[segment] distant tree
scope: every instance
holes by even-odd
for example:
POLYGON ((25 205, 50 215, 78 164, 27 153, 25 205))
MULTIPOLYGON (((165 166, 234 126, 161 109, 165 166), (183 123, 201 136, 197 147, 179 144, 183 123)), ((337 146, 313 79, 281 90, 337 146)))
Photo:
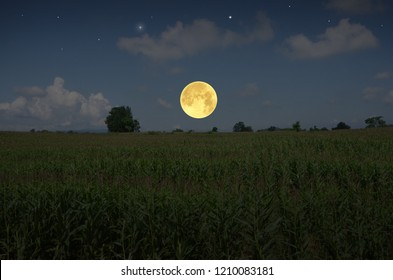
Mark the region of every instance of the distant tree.
POLYGON ((179 128, 177 128, 172 131, 173 133, 176 132, 183 132, 183 130, 179 128))
POLYGON ((218 128, 217 127, 213 127, 212 130, 212 132, 218 132, 218 128))
POLYGON ((318 127, 314 125, 314 126, 309 129, 310 132, 319 131, 327 131, 329 130, 325 127, 319 128, 318 127))
POLYGON ((380 116, 373 116, 375 117, 370 117, 365 120, 366 126, 367 124, 366 128, 373 128, 380 127, 384 127, 386 126, 386 122, 382 119, 384 117, 380 116))
POLYGON ((339 122, 335 128, 332 128, 332 130, 339 130, 346 129, 350 129, 351 127, 343 122, 339 122))
POLYGON ((271 127, 267 128, 267 131, 276 131, 280 129, 274 126, 269 126, 271 127))
POLYGON ((130 107, 120 106, 122 107, 113 107, 109 113, 105 121, 107 125, 109 133, 110 132, 139 132, 140 130, 140 125, 138 120, 134 120, 133 117, 130 107))
POLYGON ((235 124, 233 128, 233 132, 240 132, 244 131, 245 126, 244 122, 239 122, 235 124))
POLYGON ((239 122, 235 124, 233 128, 233 132, 252 132, 253 130, 251 126, 247 126, 243 123, 245 122, 239 122))
POLYGON ((246 126, 244 132, 253 132, 253 130, 251 126, 246 126))
POLYGON ((31 133, 35 133, 35 129, 34 128, 30 130, 31 133))
POLYGON ((298 133, 301 129, 301 126, 299 121, 295 122, 292 126, 293 130, 297 131, 298 133))
POLYGON ((136 119, 133 120, 134 126, 134 132, 140 132, 141 127, 139 121, 136 119))

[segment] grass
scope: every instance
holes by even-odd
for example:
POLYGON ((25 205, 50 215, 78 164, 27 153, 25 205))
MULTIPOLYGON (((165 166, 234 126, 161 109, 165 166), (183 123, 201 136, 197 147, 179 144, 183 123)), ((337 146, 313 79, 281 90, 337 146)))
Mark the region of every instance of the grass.
POLYGON ((307 132, 184 134, 106 134, 0 133, 0 259, 393 259, 393 130, 387 128, 355 131, 307 132))

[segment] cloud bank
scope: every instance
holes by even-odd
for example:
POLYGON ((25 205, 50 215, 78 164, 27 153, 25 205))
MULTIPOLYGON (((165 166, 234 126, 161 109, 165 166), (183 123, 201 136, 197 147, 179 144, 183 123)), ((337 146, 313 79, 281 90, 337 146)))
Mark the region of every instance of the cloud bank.
POLYGON ((30 95, 32 96, 43 95, 45 94, 45 90, 37 86, 31 86, 29 87, 16 87, 14 90, 15 93, 23 95, 30 95))
POLYGON ((171 60, 180 59, 184 57, 194 55, 209 49, 215 49, 238 45, 243 45, 255 42, 264 42, 270 40, 273 36, 274 32, 268 17, 260 12, 257 16, 257 24, 251 31, 242 33, 229 30, 218 27, 214 22, 206 19, 199 19, 195 20, 189 25, 178 22, 173 26, 169 27, 157 37, 152 37, 146 34, 140 37, 123 37, 119 39, 117 44, 119 48, 128 52, 134 55, 140 54, 154 60, 171 60))
POLYGON ((303 59, 322 58, 338 54, 373 48, 378 46, 378 40, 371 31, 361 24, 354 24, 349 22, 349 19, 342 19, 337 26, 328 28, 326 30, 323 34, 319 35, 317 40, 313 41, 303 34, 300 34, 289 37, 286 41, 284 51, 286 53, 291 57, 303 59))
POLYGON ((20 88, 15 91, 26 96, 20 96, 11 102, 0 103, 0 116, 4 122, 1 126, 0 129, 27 129, 31 128, 60 129, 76 129, 94 127, 105 127, 104 120, 111 108, 110 102, 106 99, 102 93, 96 93, 86 97, 80 93, 64 88, 64 81, 61 77, 56 77, 53 83, 44 90, 37 87, 30 87, 20 88))

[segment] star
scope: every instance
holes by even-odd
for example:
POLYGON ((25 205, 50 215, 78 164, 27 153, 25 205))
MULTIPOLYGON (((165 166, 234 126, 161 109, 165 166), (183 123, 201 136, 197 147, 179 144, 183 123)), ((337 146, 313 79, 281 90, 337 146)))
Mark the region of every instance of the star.
POLYGON ((136 30, 139 32, 140 32, 144 31, 145 27, 144 24, 140 23, 139 22, 136 26, 136 30))
POLYGON ((101 38, 97 38, 97 41, 101 41, 101 38))
POLYGON ((228 16, 229 19, 233 19, 232 18, 231 14, 230 16, 228 16))
POLYGON ((60 19, 60 16, 57 16, 57 19, 60 19))
POLYGON ((329 23, 332 21, 329 19, 326 21, 329 23))

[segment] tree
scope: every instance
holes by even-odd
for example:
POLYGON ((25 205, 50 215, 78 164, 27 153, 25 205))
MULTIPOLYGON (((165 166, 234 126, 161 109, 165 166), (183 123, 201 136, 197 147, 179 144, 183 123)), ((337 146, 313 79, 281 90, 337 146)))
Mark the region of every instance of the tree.
POLYGON ((107 125, 109 132, 139 132, 140 130, 140 125, 138 120, 134 120, 132 115, 131 108, 129 107, 122 106, 120 107, 113 107, 109 113, 105 121, 107 125))
POLYGON ((375 117, 370 117, 365 120, 366 126, 367 124, 366 128, 373 128, 380 127, 384 127, 386 126, 386 122, 382 119, 384 117, 380 116, 373 116, 375 117))
POLYGON ((233 132, 240 132, 244 130, 245 126, 244 122, 239 122, 235 124, 233 128, 233 132))
POLYGON ((140 132, 140 128, 141 128, 139 121, 136 119, 133 120, 134 126, 134 132, 140 132))
POLYGON ((293 130, 296 130, 294 131, 299 132, 301 129, 300 122, 299 121, 295 122, 292 126, 293 130))
POLYGON ((332 128, 332 130, 337 130, 346 129, 350 129, 350 126, 346 124, 343 122, 339 122, 335 128, 332 128))
POLYGON ((267 128, 267 131, 276 131, 280 129, 274 126, 269 126, 271 127, 267 128))
POLYGON ((253 130, 251 126, 247 126, 243 123, 245 122, 239 122, 235 124, 233 128, 233 132, 252 132, 253 130))
POLYGON ((217 127, 213 127, 212 130, 212 132, 218 132, 218 128, 217 127))

